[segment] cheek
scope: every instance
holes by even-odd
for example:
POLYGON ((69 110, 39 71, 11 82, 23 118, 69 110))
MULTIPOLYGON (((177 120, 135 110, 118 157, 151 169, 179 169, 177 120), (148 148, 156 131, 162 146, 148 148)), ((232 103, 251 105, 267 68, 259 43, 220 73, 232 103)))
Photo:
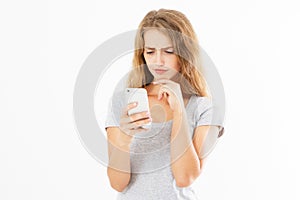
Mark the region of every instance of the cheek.
POLYGON ((177 69, 176 69, 179 73, 181 70, 181 68, 179 62, 176 63, 177 69))
POLYGON ((180 71, 180 67, 179 63, 177 59, 172 59, 171 61, 170 59, 169 65, 170 67, 177 71, 180 71))
POLYGON ((151 60, 147 55, 143 54, 144 59, 146 63, 146 64, 150 64, 151 62, 151 60))

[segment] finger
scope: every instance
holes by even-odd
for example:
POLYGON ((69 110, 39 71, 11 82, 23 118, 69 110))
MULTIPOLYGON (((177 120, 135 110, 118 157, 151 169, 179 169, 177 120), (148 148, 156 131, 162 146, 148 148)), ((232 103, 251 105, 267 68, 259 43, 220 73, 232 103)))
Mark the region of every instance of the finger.
POLYGON ((168 87, 164 86, 162 86, 159 91, 158 94, 158 100, 159 100, 163 97, 168 97, 170 92, 169 90, 170 90, 168 87))
POLYGON ((129 135, 131 135, 129 133, 130 131, 129 124, 123 124, 125 125, 121 125, 120 128, 121 131, 129 135))
POLYGON ((164 93, 164 97, 167 98, 168 96, 168 94, 166 93, 164 93))
POLYGON ((129 116, 130 120, 130 122, 134 122, 142 119, 148 118, 150 117, 150 113, 147 111, 143 112, 141 112, 133 114, 129 116))
POLYGON ((163 87, 162 85, 159 89, 158 94, 158 100, 161 100, 162 97, 164 92, 165 92, 163 87))
POLYGON ((130 129, 136 129, 151 122, 153 120, 150 118, 146 118, 148 119, 144 119, 137 121, 134 122, 129 124, 128 127, 130 129))
POLYGON ((128 110, 132 109, 136 107, 137 107, 138 103, 139 102, 131 102, 133 103, 129 103, 123 110, 123 116, 126 115, 128 116, 128 110))
POLYGON ((126 117, 121 117, 120 122, 120 127, 124 127, 129 123, 129 119, 126 117))
POLYGON ((158 93, 158 100, 161 100, 162 97, 164 92, 163 89, 160 89, 158 93))

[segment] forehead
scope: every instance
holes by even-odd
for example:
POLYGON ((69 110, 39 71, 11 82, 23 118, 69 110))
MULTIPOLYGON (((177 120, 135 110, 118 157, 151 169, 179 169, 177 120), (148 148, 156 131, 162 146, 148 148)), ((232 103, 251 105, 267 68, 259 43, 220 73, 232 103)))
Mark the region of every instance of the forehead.
POLYGON ((149 29, 151 30, 147 30, 144 34, 144 42, 146 47, 153 48, 158 48, 158 49, 172 46, 172 42, 170 38, 164 33, 156 29, 149 29))

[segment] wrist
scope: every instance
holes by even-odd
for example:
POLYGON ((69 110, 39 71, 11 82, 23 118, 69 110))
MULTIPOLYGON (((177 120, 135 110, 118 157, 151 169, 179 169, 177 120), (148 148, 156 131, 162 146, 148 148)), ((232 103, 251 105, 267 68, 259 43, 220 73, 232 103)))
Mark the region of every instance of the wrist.
POLYGON ((172 109, 173 115, 174 117, 181 116, 182 116, 184 109, 184 107, 180 106, 176 107, 173 111, 172 109))
POLYGON ((176 104, 175 105, 174 110, 173 108, 173 113, 182 113, 185 108, 184 103, 182 99, 178 99, 176 104))
POLYGON ((118 148, 124 151, 125 151, 129 152, 130 148, 130 146, 133 136, 128 135, 122 132, 121 132, 118 137, 117 142, 117 144, 116 144, 118 148))

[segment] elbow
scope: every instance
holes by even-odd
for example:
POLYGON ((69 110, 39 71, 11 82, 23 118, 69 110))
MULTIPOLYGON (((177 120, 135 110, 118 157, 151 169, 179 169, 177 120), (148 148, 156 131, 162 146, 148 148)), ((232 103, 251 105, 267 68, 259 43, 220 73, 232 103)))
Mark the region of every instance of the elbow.
POLYGON ((128 182, 120 181, 116 181, 115 179, 115 181, 111 179, 109 180, 110 182, 111 189, 112 188, 118 192, 123 192, 127 186, 128 184, 128 182))
POLYGON ((195 178, 189 177, 186 177, 182 178, 176 180, 175 178, 176 184, 176 186, 181 188, 186 187, 188 187, 194 182, 195 178))
POLYGON ((189 187, 199 176, 201 174, 201 170, 198 170, 192 174, 188 174, 183 176, 180 176, 176 178, 175 179, 177 187, 189 187))
POLYGON ((108 172, 107 172, 109 179, 110 187, 119 192, 123 192, 125 188, 126 188, 129 183, 130 177, 129 175, 123 173, 119 173, 112 169, 108 168, 108 172))
POLYGON ((123 192, 127 186, 128 185, 111 184, 113 183, 110 184, 112 188, 118 192, 123 192))

